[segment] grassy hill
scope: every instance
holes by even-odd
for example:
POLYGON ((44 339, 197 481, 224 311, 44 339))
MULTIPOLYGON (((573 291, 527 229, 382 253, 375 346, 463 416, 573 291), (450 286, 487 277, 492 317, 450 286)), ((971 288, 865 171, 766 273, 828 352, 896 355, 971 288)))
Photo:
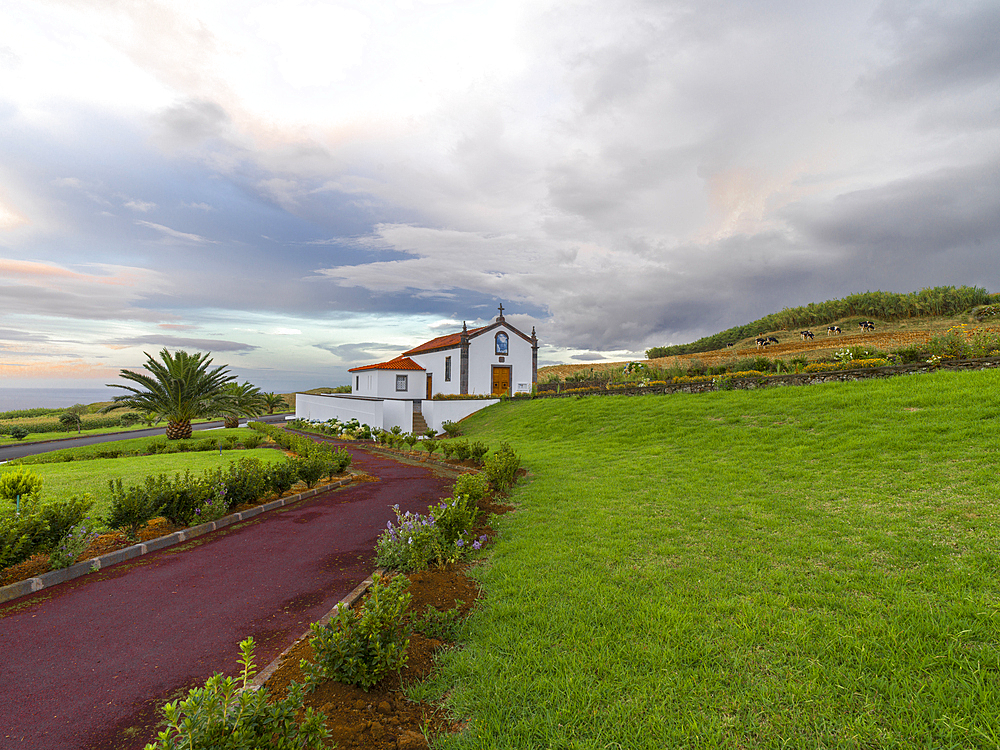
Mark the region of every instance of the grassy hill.
POLYGON ((466 733, 446 747, 677 748, 811 747, 844 748, 999 747, 1000 735, 1000 486, 996 473, 1000 409, 1000 372, 982 371, 757 391, 635 398, 612 396, 508 402, 487 409, 462 422, 469 440, 509 441, 531 473, 512 495, 518 510, 498 520, 500 535, 487 564, 476 570, 487 595, 471 621, 469 645, 447 654, 439 686, 458 715, 471 717, 466 733))
MULTIPOLYGON (((899 306, 904 312, 885 316, 857 314, 856 309, 867 309, 853 297, 783 311, 686 345, 649 349, 645 363, 661 369, 683 367, 696 363, 709 367, 724 365, 745 357, 761 354, 787 362, 794 358, 816 361, 827 359, 844 347, 862 346, 886 351, 923 344, 953 328, 964 326, 970 332, 977 330, 1000 332, 1000 295, 991 295, 982 290, 959 294, 964 288, 960 288, 950 306, 955 308, 946 314, 921 312, 916 308, 899 306), (762 351, 755 346, 757 336, 774 336, 780 342, 762 351), (871 320, 877 324, 874 332, 862 332, 857 324, 862 320, 871 320), (816 338, 810 341, 801 341, 800 330, 812 330, 816 338), (827 335, 826 330, 831 325, 840 326, 842 334, 827 335), (833 314, 845 309, 851 314, 840 316, 833 314), (801 324, 804 318, 812 318, 813 324, 801 324), (965 304, 970 301, 987 300, 982 304, 965 304)), ((623 366, 627 362, 602 362, 598 363, 553 365, 539 369, 539 383, 555 377, 563 379, 592 371, 597 378, 623 366)), ((944 309, 949 298, 941 291, 941 301, 936 309, 944 309)), ((885 301, 886 293, 872 293, 872 298, 885 301)), ((901 299, 915 295, 895 295, 901 299)))

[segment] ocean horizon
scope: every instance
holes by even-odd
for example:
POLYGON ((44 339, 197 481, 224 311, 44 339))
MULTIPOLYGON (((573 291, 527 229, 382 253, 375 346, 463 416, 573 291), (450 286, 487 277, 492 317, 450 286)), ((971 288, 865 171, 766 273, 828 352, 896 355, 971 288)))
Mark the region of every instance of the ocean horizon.
POLYGON ((108 401, 114 396, 125 392, 118 389, 112 389, 106 387, 74 388, 0 388, 0 412, 6 411, 35 408, 62 408, 81 403, 86 404, 108 401))

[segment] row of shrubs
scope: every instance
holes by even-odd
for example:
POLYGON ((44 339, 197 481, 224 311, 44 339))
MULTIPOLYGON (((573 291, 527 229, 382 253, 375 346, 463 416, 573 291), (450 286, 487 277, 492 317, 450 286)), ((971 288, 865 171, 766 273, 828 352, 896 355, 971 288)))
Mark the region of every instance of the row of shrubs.
POLYGON ((351 465, 349 453, 298 438, 295 442, 298 456, 268 465, 254 457, 244 457, 230 463, 227 468, 209 469, 200 475, 184 474, 149 476, 139 485, 126 485, 119 479, 109 480, 110 505, 106 518, 93 520, 87 517, 94 503, 88 495, 56 503, 40 504, 42 478, 23 467, 0 474, 0 514, 0 568, 12 566, 38 553, 49 553, 52 569, 70 565, 87 547, 99 528, 121 531, 129 542, 137 541, 139 530, 152 519, 162 516, 175 525, 188 526, 217 520, 239 505, 255 502, 271 495, 281 495, 301 480, 310 488, 324 477, 335 477, 351 465))
MULTIPOLYGON (((420 630, 432 638, 456 634, 457 609, 442 613, 431 607, 421 620, 407 622, 410 598, 406 576, 375 576, 360 608, 339 607, 327 625, 312 623, 310 643, 314 659, 299 661, 306 685, 291 682, 284 699, 271 701, 266 689, 247 690, 255 673, 252 638, 240 643, 242 672, 237 679, 215 675, 201 688, 192 689, 184 701, 169 703, 162 708, 168 727, 159 734, 157 742, 146 746, 146 750, 173 750, 177 747, 246 749, 259 747, 322 748, 329 735, 324 714, 304 707, 304 695, 322 682, 332 680, 360 686, 367 691, 390 673, 406 665, 408 647, 413 630, 420 630)), ((413 571, 459 559, 481 546, 487 537, 473 538, 473 530, 480 516, 479 502, 490 492, 506 493, 515 481, 521 458, 505 443, 485 461, 485 474, 464 474, 454 483, 453 496, 430 507, 427 515, 400 512, 396 507, 397 524, 390 523, 377 544, 377 562, 383 568, 399 571, 413 571)))
POLYGON ((143 448, 126 448, 116 447, 114 443, 94 446, 84 452, 78 449, 45 453, 15 460, 19 464, 32 464, 55 463, 112 458, 138 457, 148 455, 171 454, 181 452, 201 452, 223 450, 255 449, 261 446, 267 438, 262 435, 254 433, 241 437, 228 435, 220 439, 214 437, 197 440, 185 440, 169 441, 165 439, 152 440, 143 448))

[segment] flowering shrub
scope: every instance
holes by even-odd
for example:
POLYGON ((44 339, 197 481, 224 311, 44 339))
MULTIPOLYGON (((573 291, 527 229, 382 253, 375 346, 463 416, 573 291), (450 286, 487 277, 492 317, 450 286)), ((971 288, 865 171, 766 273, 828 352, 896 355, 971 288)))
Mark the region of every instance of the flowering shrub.
POLYGON ((843 369, 842 363, 838 362, 829 363, 823 362, 815 362, 804 367, 804 372, 808 373, 815 372, 825 372, 843 369))
POLYGON ((393 507, 397 517, 397 525, 389 522, 377 541, 376 550, 376 562, 379 567, 410 572, 426 568, 433 562, 442 565, 458 559, 461 549, 453 544, 447 544, 443 531, 437 527, 433 517, 411 512, 402 513, 397 505, 393 507))
POLYGON ((883 367, 889 364, 888 360, 884 358, 872 358, 868 359, 860 359, 854 360, 851 364, 851 368, 866 368, 883 367))
POLYGON ((401 669, 406 664, 406 653, 409 643, 409 632, 402 624, 411 596, 405 590, 409 583, 404 576, 395 576, 387 586, 377 574, 358 613, 345 606, 338 605, 335 616, 328 625, 311 624, 310 644, 315 654, 315 663, 302 659, 299 665, 310 687, 329 679, 360 686, 366 691, 382 679, 389 671, 401 669))
POLYGON ((713 382, 713 376, 709 375, 695 375, 693 376, 676 376, 671 379, 672 384, 686 384, 690 383, 713 382))
MULTIPOLYGON (((445 545, 453 545, 465 536, 474 524, 478 515, 478 506, 476 501, 467 496, 457 496, 459 497, 443 499, 439 504, 430 506, 430 515, 437 530, 441 533, 445 545)), ((457 545, 459 548, 464 545, 457 545)))
POLYGON ((94 531, 95 524, 88 519, 71 528, 59 542, 50 552, 50 569, 55 570, 68 567, 76 562, 77 558, 83 553, 98 536, 98 532, 94 531))
POLYGON ((145 745, 145 750, 249 750, 266 747, 275 750, 320 750, 329 733, 325 726, 326 716, 309 708, 305 708, 301 724, 296 719, 303 710, 303 691, 301 686, 292 681, 283 700, 272 700, 265 688, 251 690, 251 682, 256 672, 253 653, 254 643, 251 637, 240 643, 242 672, 237 680, 217 674, 207 680, 204 687, 191 689, 187 699, 166 704, 160 708, 166 720, 166 729, 158 733, 157 742, 145 745))
POLYGON ((429 516, 411 512, 402 513, 397 505, 393 507, 397 517, 397 523, 388 522, 376 544, 376 564, 382 568, 411 572, 427 568, 432 563, 442 566, 460 559, 468 552, 480 549, 486 536, 473 540, 469 531, 479 512, 474 501, 461 497, 447 500, 436 506, 431 506, 429 516))

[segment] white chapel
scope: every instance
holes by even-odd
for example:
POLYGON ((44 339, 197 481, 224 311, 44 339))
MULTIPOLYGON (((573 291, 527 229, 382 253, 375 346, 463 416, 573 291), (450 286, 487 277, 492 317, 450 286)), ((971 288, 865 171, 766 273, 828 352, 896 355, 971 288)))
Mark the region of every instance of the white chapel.
POLYGON ((334 417, 344 421, 355 418, 374 427, 389 429, 398 424, 406 433, 424 425, 439 431, 442 421, 456 421, 497 401, 500 397, 530 392, 537 381, 538 338, 533 327, 530 337, 509 323, 503 315, 504 308, 500 304, 498 317, 488 325, 470 330, 464 323, 461 331, 438 337, 408 350, 392 360, 350 369, 352 393, 317 396, 296 394, 296 417, 321 421, 334 417), (484 400, 432 400, 441 395, 488 397, 484 400))

